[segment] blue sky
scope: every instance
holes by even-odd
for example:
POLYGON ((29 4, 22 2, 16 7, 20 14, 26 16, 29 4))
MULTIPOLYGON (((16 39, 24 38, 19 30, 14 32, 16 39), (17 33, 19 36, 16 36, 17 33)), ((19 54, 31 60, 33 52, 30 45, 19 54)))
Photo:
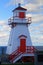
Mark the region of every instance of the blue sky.
POLYGON ((17 4, 20 3, 21 3, 22 6, 26 8, 27 8, 27 15, 26 13, 27 17, 30 16, 32 17, 32 22, 29 28, 31 38, 33 46, 34 45, 39 46, 43 46, 43 0, 26 0, 28 1, 24 0, 0 0, 0 46, 6 46, 8 43, 9 36, 11 28, 9 27, 8 22, 9 17, 12 17, 13 14, 12 11, 16 6, 17 8, 17 4))

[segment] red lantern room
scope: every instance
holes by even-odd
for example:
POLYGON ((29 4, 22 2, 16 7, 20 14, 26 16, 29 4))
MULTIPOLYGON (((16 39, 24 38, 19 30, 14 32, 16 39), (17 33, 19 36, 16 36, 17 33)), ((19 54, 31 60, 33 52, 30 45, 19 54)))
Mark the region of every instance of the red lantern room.
POLYGON ((20 6, 20 2, 19 5, 16 9, 13 10, 13 15, 16 17, 23 18, 25 18, 25 11, 28 10, 20 6), (16 12, 16 14, 14 14, 15 10, 16 12))

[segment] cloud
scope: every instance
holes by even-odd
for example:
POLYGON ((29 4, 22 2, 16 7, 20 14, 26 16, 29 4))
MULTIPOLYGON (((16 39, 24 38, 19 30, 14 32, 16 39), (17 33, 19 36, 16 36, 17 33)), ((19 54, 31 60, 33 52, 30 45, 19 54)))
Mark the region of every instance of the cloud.
POLYGON ((41 13, 42 9, 43 11, 42 5, 43 7, 43 0, 28 0, 25 2, 27 2, 24 6, 26 9, 27 7, 28 12, 35 13, 41 13))
POLYGON ((34 4, 43 5, 43 0, 9 0, 8 5, 15 5, 15 3, 18 4, 19 3, 26 4, 30 3, 34 4))
POLYGON ((8 6, 13 5, 17 5, 19 3, 23 4, 24 2, 24 0, 11 0, 5 5, 8 6))
POLYGON ((35 33, 31 35, 32 44, 36 46, 40 46, 41 45, 42 47, 43 43, 43 35, 39 34, 39 32, 37 33, 35 35, 35 33))
POLYGON ((24 0, 24 2, 29 3, 37 3, 37 0, 24 0))
MULTIPOLYGON (((29 3, 41 5, 43 5, 43 0, 28 0, 25 2, 29 3)), ((24 1, 25 1, 26 0, 24 0, 24 1)))
POLYGON ((0 46, 7 46, 8 42, 9 36, 3 36, 5 37, 1 37, 0 40, 0 46))
POLYGON ((10 0, 6 5, 8 6, 13 5, 17 5, 19 3, 24 4, 24 7, 28 9, 27 10, 31 11, 32 12, 37 10, 38 12, 38 4, 36 2, 38 1, 34 0, 30 1, 32 0, 29 0, 25 1, 27 0, 10 0), (37 5, 36 6, 36 4, 37 4, 37 5))
POLYGON ((6 23, 5 25, 5 21, 0 21, 0 46, 7 46, 9 37, 9 32, 10 34, 9 30, 10 32, 10 28, 6 23))
POLYGON ((38 5, 30 3, 27 4, 23 6, 29 11, 27 12, 35 12, 39 11, 38 6, 38 5))
POLYGON ((3 37, 5 37, 9 35, 9 33, 4 31, 0 31, 0 38, 3 37))
POLYGON ((5 25, 6 24, 5 21, 0 21, 0 25, 5 25))
POLYGON ((0 46, 7 46, 9 38, 9 33, 4 31, 0 31, 0 46))
POLYGON ((9 30, 10 32, 11 27, 5 22, 7 21, 0 21, 0 37, 2 35, 6 35, 4 33, 8 32, 9 30))
POLYGON ((17 5, 19 3, 24 4, 25 8, 26 6, 28 10, 31 11, 35 10, 35 11, 39 11, 40 10, 40 6, 43 6, 43 0, 9 0, 9 1, 6 5, 8 6, 13 5, 17 5), (37 9, 38 10, 36 10, 36 9, 37 9))
POLYGON ((41 23, 42 22, 38 23, 40 22, 36 23, 32 23, 29 28, 31 30, 29 31, 33 33, 30 33, 37 36, 38 35, 42 35, 43 33, 43 22, 41 23))
MULTIPOLYGON (((41 24, 41 21, 43 21, 43 13, 41 15, 41 11, 43 11, 43 7, 42 9, 43 4, 43 0, 15 0, 9 0, 9 2, 5 5, 8 6, 14 5, 14 6, 17 5, 19 3, 23 4, 23 6, 29 11, 27 13, 29 14, 26 15, 27 17, 30 16, 32 17, 32 24, 30 26, 30 33, 33 44, 34 45, 43 45, 42 42, 43 44, 43 22, 41 24), (15 1, 16 1, 16 5, 15 2, 15 1), (28 13, 30 12, 30 14, 28 13), (36 13, 37 11, 37 15, 36 13)), ((1 24, 2 28, 0 28, 0 45, 4 45, 8 43, 8 40, 10 32, 10 27, 4 22, 6 21, 0 21, 0 26, 1 24)))
POLYGON ((35 22, 39 22, 43 21, 43 15, 39 14, 35 14, 37 15, 33 15, 32 19, 33 17, 32 21, 35 22))
POLYGON ((35 46, 43 46, 43 20, 42 22, 40 21, 41 22, 32 23, 29 28, 30 32, 31 40, 32 40, 32 44, 35 46))
POLYGON ((38 3, 40 7, 41 6, 43 5, 43 0, 37 0, 37 5, 38 3))
POLYGON ((43 6, 43 0, 9 0, 9 1, 6 5, 8 6, 15 5, 15 6, 19 3, 23 4, 23 6, 29 11, 27 12, 36 13, 40 13, 42 10, 41 6, 43 6))
POLYGON ((0 21, 0 42, 2 40, 4 42, 3 38, 7 39, 4 37, 8 37, 9 36, 9 32, 11 28, 4 22, 6 21, 0 21))
POLYGON ((12 28, 8 25, 3 25, 2 28, 3 31, 10 31, 11 29, 12 28))
POLYGON ((43 21, 43 15, 41 14, 27 14, 26 16, 28 17, 26 18, 31 17, 32 21, 32 23, 35 23, 43 21))

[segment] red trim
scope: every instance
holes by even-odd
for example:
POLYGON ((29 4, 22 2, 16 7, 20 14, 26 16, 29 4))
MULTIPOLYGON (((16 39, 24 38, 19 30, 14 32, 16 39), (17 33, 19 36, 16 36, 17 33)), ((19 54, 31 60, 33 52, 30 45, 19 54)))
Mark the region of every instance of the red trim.
POLYGON ((26 46, 26 53, 35 53, 36 49, 35 50, 34 46, 26 46))
MULTIPOLYGON (((18 47, 18 49, 13 52, 13 53, 9 55, 9 60, 12 62, 17 58, 24 53, 24 51, 22 52, 20 51, 20 47, 18 47)), ((26 46, 26 50, 25 53, 31 53, 29 54, 35 53, 36 49, 35 50, 34 46, 26 46), (30 51, 33 50, 33 52, 30 51), (32 47, 34 48, 31 48, 32 47)), ((31 58, 33 58, 32 62, 34 62, 34 56, 31 58)), ((31 57, 30 55, 29 57, 31 57)))

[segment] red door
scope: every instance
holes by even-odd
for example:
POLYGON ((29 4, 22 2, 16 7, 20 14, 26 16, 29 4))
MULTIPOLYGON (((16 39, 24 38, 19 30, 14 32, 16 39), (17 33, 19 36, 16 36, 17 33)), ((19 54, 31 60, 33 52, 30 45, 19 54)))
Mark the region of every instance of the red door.
POLYGON ((20 39, 20 50, 21 52, 25 52, 26 50, 26 39, 20 39))

